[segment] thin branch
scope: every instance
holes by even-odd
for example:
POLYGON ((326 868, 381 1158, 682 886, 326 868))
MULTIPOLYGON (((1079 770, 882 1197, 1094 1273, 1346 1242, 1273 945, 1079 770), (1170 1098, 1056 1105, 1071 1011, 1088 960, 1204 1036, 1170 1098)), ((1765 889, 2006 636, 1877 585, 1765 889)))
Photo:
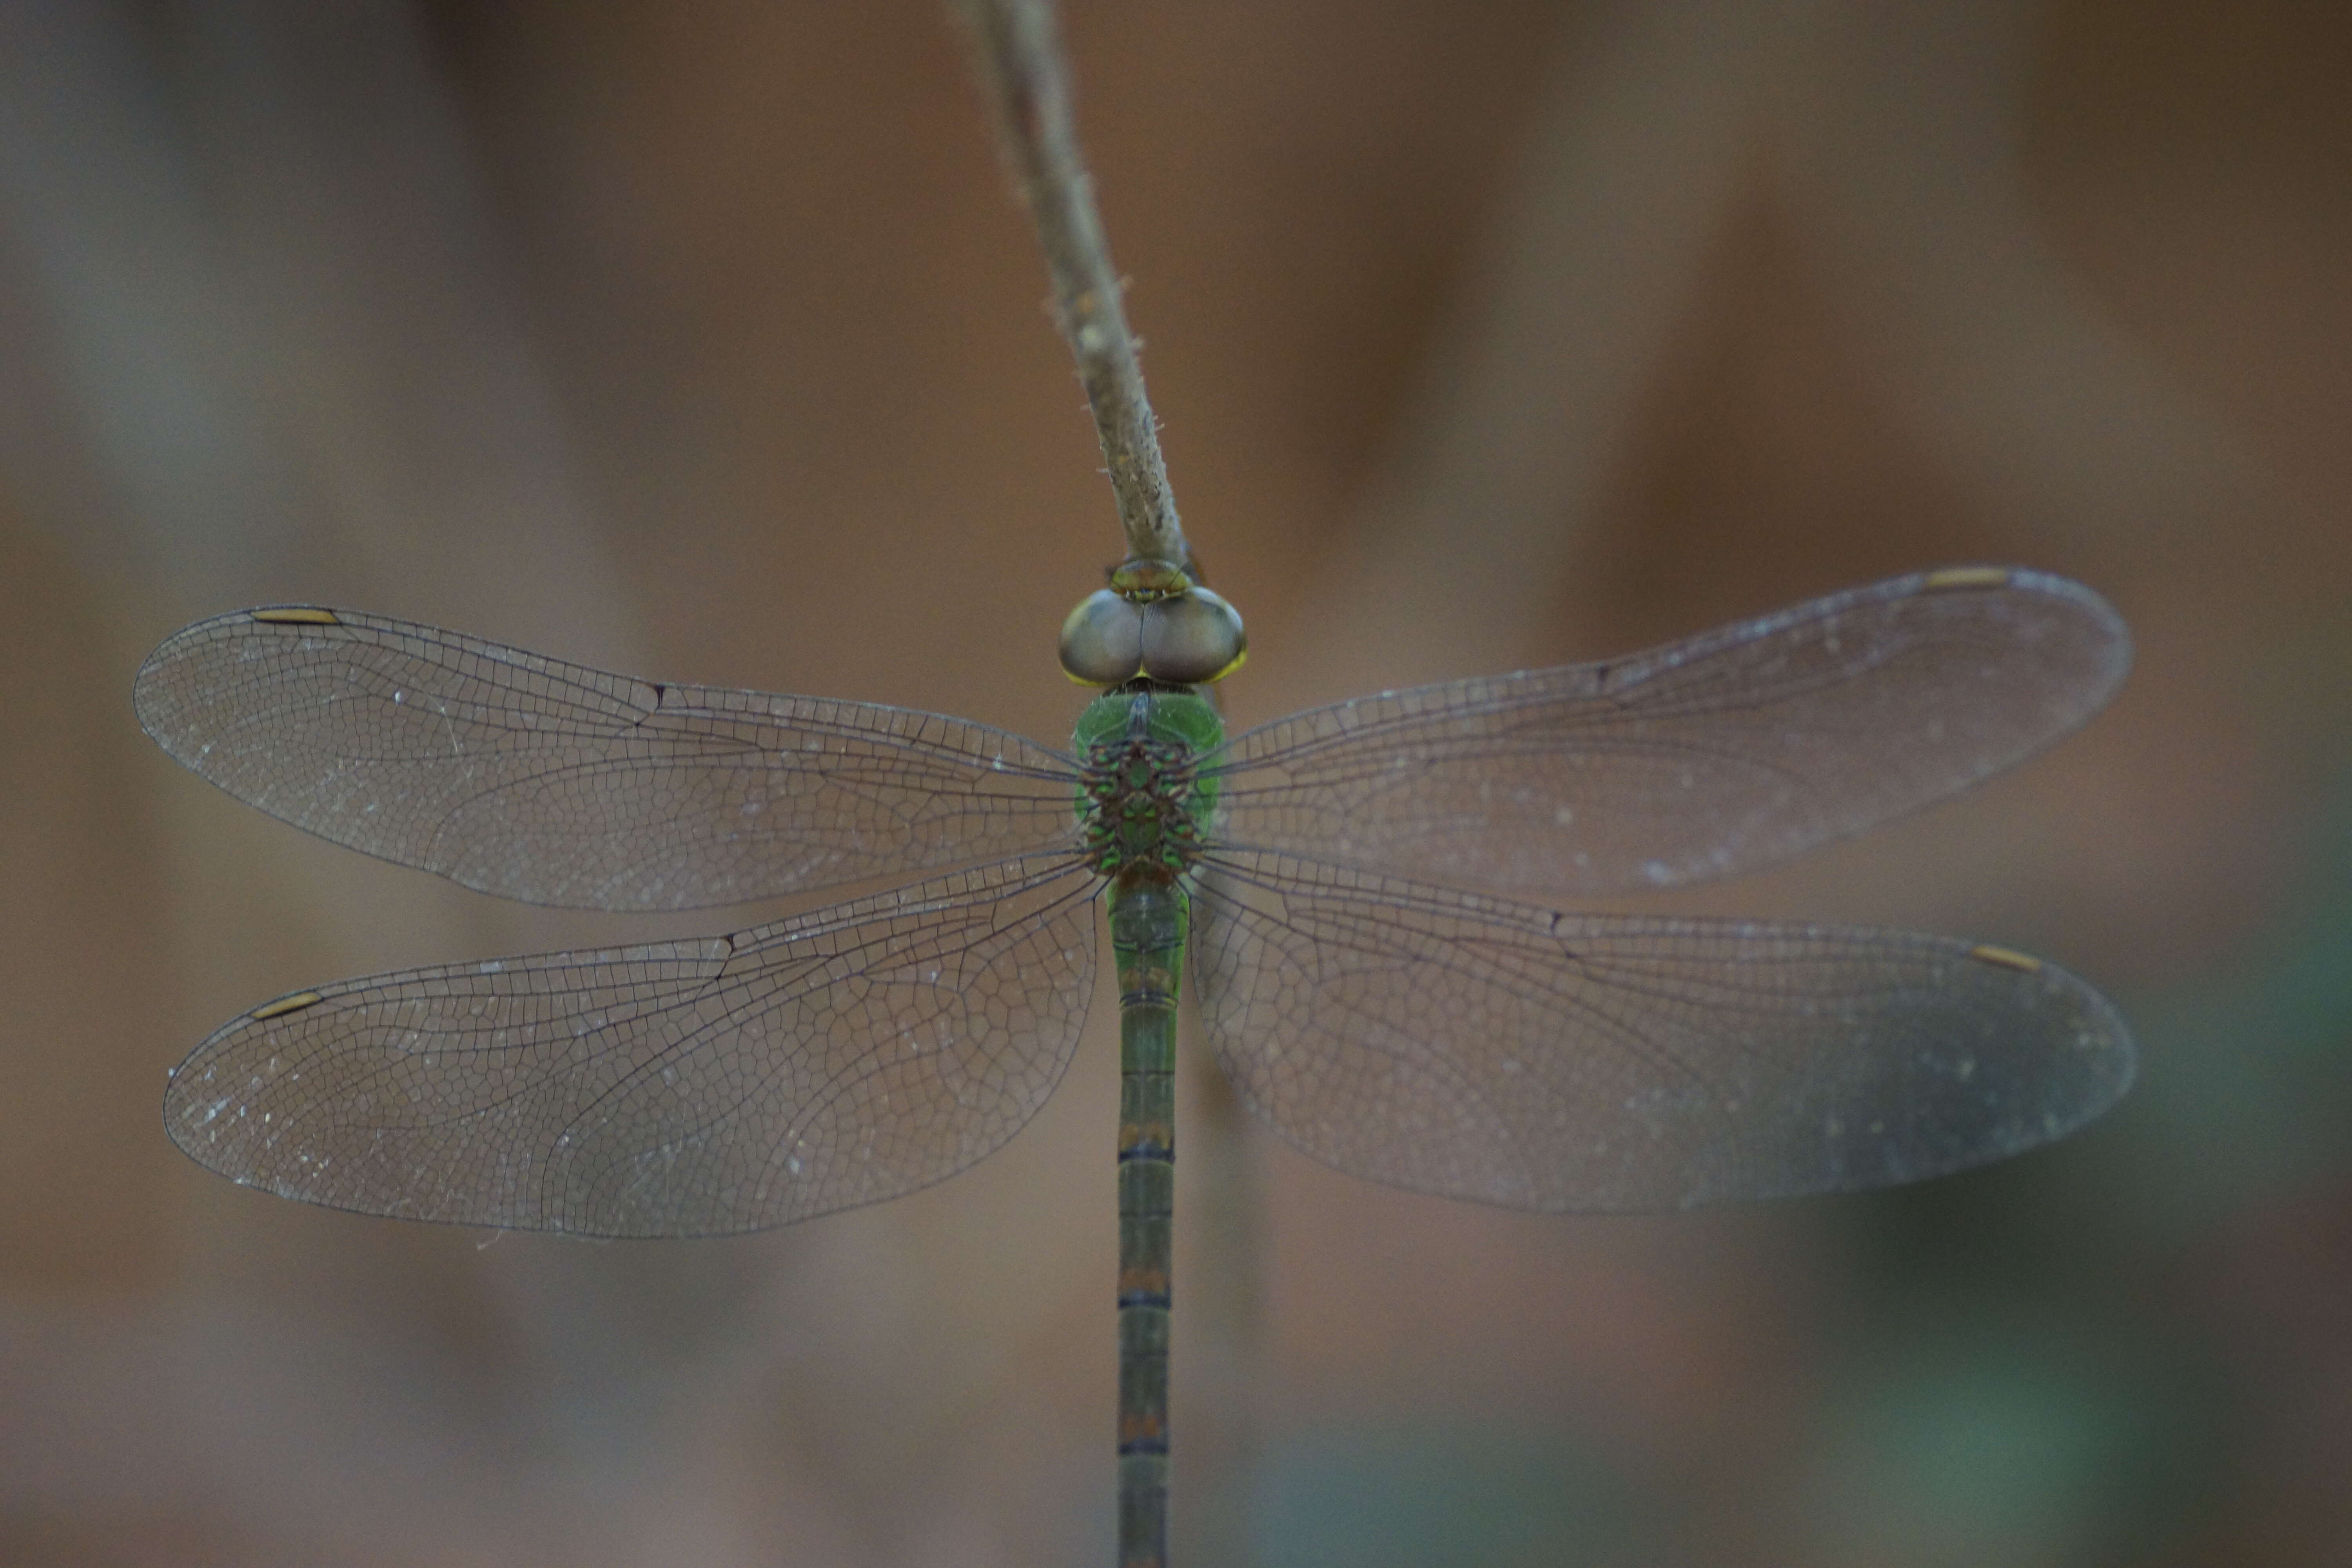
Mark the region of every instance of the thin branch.
POLYGON ((976 46, 978 73, 990 99, 1017 193, 1032 215, 1053 281, 1059 328, 1071 347, 1094 416, 1130 556, 1182 564, 1189 561, 1118 287, 1076 139, 1069 76, 1051 0, 959 0, 976 46))

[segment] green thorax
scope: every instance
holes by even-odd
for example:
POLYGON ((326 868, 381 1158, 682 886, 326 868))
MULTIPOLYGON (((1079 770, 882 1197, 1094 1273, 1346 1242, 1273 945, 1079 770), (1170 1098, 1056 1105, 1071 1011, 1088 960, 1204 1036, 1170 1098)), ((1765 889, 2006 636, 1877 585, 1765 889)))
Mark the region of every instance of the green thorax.
POLYGON ((1078 720, 1073 743, 1085 774, 1076 801, 1077 818, 1089 856, 1097 870, 1120 880, 1171 880, 1188 868, 1209 829, 1219 787, 1215 778, 1199 773, 1200 761, 1223 744, 1223 726, 1213 706, 1192 688, 1134 682, 1093 700, 1078 720))

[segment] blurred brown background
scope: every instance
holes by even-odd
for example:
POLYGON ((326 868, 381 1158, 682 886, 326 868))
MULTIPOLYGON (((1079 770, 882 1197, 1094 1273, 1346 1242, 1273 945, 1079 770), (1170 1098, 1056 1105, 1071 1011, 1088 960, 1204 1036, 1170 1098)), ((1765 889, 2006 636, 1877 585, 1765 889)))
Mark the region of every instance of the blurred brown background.
MULTIPOLYGON (((2352 1552, 2352 26, 2339 8, 2288 1, 1432 5, 1380 0, 1077 1, 1069 16, 1087 134, 1192 541, 1249 620, 1255 658, 1227 695, 1242 722, 1385 686, 1618 651, 1916 565, 2016 561, 2083 577, 2133 621, 2141 659, 2116 708, 2043 761, 1926 817, 1677 907, 1874 920, 2043 951, 2108 988, 2142 1034, 2143 1082, 2119 1111, 2059 1149, 1908 1192, 1649 1221, 1543 1221, 1368 1188, 1194 1115, 1180 1196, 1178 1552, 1190 1564, 2317 1564, 2352 1552)), ((738 1243, 591 1247, 311 1212, 228 1186, 174 1153, 158 1124, 164 1070, 225 1016, 305 982, 415 963, 723 927, 775 911, 638 921, 520 911, 302 838, 182 773, 136 731, 127 693, 143 651, 199 615, 284 599, 363 605, 645 674, 932 707, 1058 741, 1077 706, 1049 653, 1057 621, 1118 551, 1091 432, 951 32, 931 4, 82 4, 0 8, 0 1558, 13 1563, 1059 1565, 1110 1556, 1114 1058, 1107 1007, 1067 1083, 1026 1134, 971 1174, 897 1204, 738 1243)))

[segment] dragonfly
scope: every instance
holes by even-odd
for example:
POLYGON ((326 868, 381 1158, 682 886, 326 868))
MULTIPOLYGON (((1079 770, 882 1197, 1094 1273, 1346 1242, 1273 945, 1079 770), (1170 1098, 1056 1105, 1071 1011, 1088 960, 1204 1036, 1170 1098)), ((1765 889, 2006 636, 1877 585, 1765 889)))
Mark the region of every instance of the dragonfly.
POLYGON ((223 1025, 173 1071, 163 1108, 169 1136, 213 1172, 287 1197, 376 1215, 591 1237, 710 1237, 780 1226, 909 1193, 964 1170, 1009 1141, 1048 1098, 1077 1051, 1106 922, 1119 994, 1119 1463, 1125 1560, 1164 1552, 1177 1006, 1188 975, 1202 1032, 1244 1105, 1279 1139, 1338 1170, 1394 1187, 1538 1212, 1630 1212, 1870 1188, 1970 1168, 2061 1137, 2117 1100, 2136 1070, 2127 1028, 2099 994, 2058 965, 1984 942, 1844 925, 1569 911, 1567 903, 1748 872, 1950 795, 2049 745, 2105 704, 2131 659, 2125 624, 2091 589, 2031 570, 1975 566, 1911 574, 1621 658, 1378 693, 1226 735, 1208 690, 1246 647, 1237 612, 1168 563, 1129 562, 1064 626, 1065 672, 1096 688, 1066 749, 961 719, 876 704, 639 680, 405 621, 311 605, 250 609, 195 623, 162 644, 136 678, 139 721, 173 757, 243 801, 327 839, 509 900, 604 910, 682 910, 897 877, 901 886, 717 937, 415 968, 290 992, 223 1025))

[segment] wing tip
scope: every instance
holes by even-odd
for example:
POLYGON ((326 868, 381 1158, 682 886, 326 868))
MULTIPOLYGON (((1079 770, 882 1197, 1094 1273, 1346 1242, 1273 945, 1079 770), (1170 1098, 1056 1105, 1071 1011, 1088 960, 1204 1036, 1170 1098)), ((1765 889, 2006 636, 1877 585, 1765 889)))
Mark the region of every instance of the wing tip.
POLYGON ((1971 959, 2013 969, 2038 981, 2071 1012, 2072 1040, 2053 1042, 2060 1057, 2072 1060, 2073 1103, 2063 1111, 2046 1112, 2039 1134, 2020 1145, 2020 1150, 2040 1146, 2067 1136, 2104 1116, 2129 1092, 2138 1078, 2138 1052, 2130 1030, 2115 1004, 2099 990, 2072 972, 2048 961, 2032 960, 2032 969, 2025 971, 2009 960, 2026 956, 1980 944, 1969 950, 1971 959))
POLYGON ((2134 661, 2135 648, 2129 626, 2109 600, 2096 590, 2074 579, 2055 574, 2015 566, 1967 565, 1932 569, 1908 579, 1916 594, 2008 593, 2031 595, 2077 611, 2090 630, 2086 640, 2095 646, 2098 685, 2084 710, 2085 716, 2105 705, 2126 677, 2134 661))
POLYGON ((167 734, 172 723, 171 702, 160 684, 163 672, 184 658, 191 646, 209 640, 223 631, 261 626, 341 627, 349 624, 341 612, 320 605, 281 605, 235 610, 211 616, 180 627, 158 643, 139 667, 132 682, 132 711, 142 731, 175 757, 186 761, 167 734))

